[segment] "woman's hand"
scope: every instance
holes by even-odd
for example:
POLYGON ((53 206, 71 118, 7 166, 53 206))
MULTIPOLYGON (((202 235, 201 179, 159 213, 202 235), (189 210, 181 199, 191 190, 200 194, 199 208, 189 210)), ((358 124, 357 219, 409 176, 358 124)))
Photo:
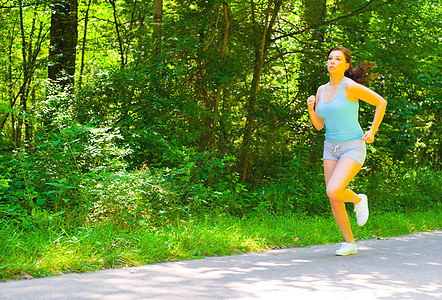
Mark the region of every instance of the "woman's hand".
POLYGON ((374 135, 375 135, 372 130, 371 128, 370 130, 365 133, 362 138, 362 140, 364 140, 367 144, 368 142, 368 144, 373 142, 374 140, 374 135))
POLYGON ((320 87, 317 92, 316 97, 315 95, 311 95, 307 100, 308 111, 310 120, 315 129, 319 131, 320 130, 324 127, 324 120, 317 114, 315 110, 316 100, 319 96, 321 91, 321 87, 320 87))
POLYGON ((309 110, 313 111, 314 109, 314 108, 316 101, 316 97, 313 95, 311 95, 307 100, 307 105, 309 110))

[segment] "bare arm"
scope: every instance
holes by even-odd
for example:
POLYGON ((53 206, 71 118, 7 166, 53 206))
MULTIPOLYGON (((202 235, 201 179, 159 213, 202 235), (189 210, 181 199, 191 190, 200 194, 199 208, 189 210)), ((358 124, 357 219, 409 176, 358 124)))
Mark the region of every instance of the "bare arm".
POLYGON ((352 80, 346 80, 345 90, 348 98, 359 99, 364 101, 372 105, 376 106, 375 114, 370 130, 365 133, 362 139, 367 143, 371 143, 374 141, 374 137, 381 123, 384 116, 387 104, 387 101, 377 93, 362 85, 357 83, 352 80))
POLYGON ((316 110, 317 108, 317 104, 319 100, 320 93, 320 89, 322 93, 322 90, 323 86, 321 86, 317 91, 316 96, 312 95, 307 99, 307 103, 309 115, 311 122, 315 128, 319 131, 320 130, 324 127, 324 122, 323 118, 319 116, 316 110))

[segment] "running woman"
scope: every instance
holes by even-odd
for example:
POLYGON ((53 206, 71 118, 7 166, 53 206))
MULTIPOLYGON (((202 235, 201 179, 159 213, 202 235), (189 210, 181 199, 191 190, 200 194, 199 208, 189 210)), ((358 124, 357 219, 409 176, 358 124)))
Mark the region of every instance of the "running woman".
POLYGON ((385 99, 375 92, 362 85, 375 76, 366 74, 374 65, 365 63, 357 67, 352 67, 350 51, 343 47, 335 47, 328 52, 327 68, 331 80, 326 84, 320 86, 317 91, 316 96, 312 95, 307 100, 308 111, 312 124, 318 131, 325 127, 326 131, 323 156, 326 192, 330 202, 333 215, 338 226, 345 239, 340 248, 336 251, 336 255, 348 255, 357 253, 357 248, 345 207, 346 202, 354 203, 358 226, 363 226, 367 221, 369 215, 367 195, 357 194, 346 187, 360 170, 366 157, 366 143, 372 143, 383 118, 387 103, 385 99), (376 107, 372 124, 369 130, 364 133, 358 121, 359 99, 376 107))

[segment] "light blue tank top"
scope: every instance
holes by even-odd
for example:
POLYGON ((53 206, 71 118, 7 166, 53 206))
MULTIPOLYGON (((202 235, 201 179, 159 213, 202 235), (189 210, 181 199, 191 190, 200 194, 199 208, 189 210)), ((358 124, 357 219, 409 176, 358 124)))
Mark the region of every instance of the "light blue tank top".
POLYGON ((323 101, 323 96, 328 84, 324 88, 318 102, 317 113, 325 120, 326 134, 326 140, 340 143, 358 139, 362 139, 363 133, 362 129, 358 121, 359 102, 353 102, 347 99, 344 94, 344 81, 348 78, 344 77, 340 84, 340 88, 336 97, 330 101, 325 103, 323 101))

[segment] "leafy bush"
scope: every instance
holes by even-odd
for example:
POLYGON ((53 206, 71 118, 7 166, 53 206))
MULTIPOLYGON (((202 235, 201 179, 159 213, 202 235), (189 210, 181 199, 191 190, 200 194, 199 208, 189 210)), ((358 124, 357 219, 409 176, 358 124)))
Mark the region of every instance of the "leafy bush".
POLYGON ((87 208, 88 213, 86 217, 87 222, 92 223, 108 222, 122 226, 131 226, 135 224, 160 223, 182 217, 186 218, 195 214, 199 215, 216 211, 229 211, 246 190, 244 185, 238 182, 238 175, 228 173, 229 166, 233 163, 232 158, 228 157, 220 159, 213 157, 208 153, 200 153, 192 149, 183 148, 179 154, 182 159, 177 168, 150 168, 144 164, 143 168, 127 171, 121 169, 115 172, 102 172, 88 173, 83 179, 80 190, 82 202, 87 208), (213 178, 211 185, 206 183, 213 178))
POLYGON ((138 171, 128 172, 122 171, 115 173, 90 174, 85 176, 80 189, 82 202, 88 210, 85 216, 86 222, 92 224, 107 223, 119 226, 129 226, 154 221, 159 217, 170 209, 174 209, 173 201, 174 197, 161 180, 154 176, 146 168, 138 171))
MULTIPOLYGON (((116 172, 127 167, 124 157, 131 153, 131 148, 122 146, 118 128, 100 127, 95 127, 93 123, 83 124, 78 124, 72 116, 72 107, 73 95, 61 92, 53 96, 49 96, 36 111, 36 117, 31 120, 37 129, 34 140, 26 147, 7 152, 0 157, 0 192, 1 216, 2 220, 18 224, 23 223, 26 227, 29 222, 25 222, 26 218, 42 212, 55 213, 66 211, 71 213, 81 208, 79 189, 86 174, 99 174, 105 172, 116 172)), ((7 140, 2 134, 3 139, 1 143, 15 145, 12 141, 7 140)))
POLYGON ((370 206, 374 209, 389 211, 423 210, 441 205, 442 200, 440 196, 442 193, 441 172, 427 168, 425 169, 406 169, 399 166, 388 166, 368 176, 362 176, 355 181, 354 185, 357 190, 363 191, 369 196, 370 202, 370 206))

